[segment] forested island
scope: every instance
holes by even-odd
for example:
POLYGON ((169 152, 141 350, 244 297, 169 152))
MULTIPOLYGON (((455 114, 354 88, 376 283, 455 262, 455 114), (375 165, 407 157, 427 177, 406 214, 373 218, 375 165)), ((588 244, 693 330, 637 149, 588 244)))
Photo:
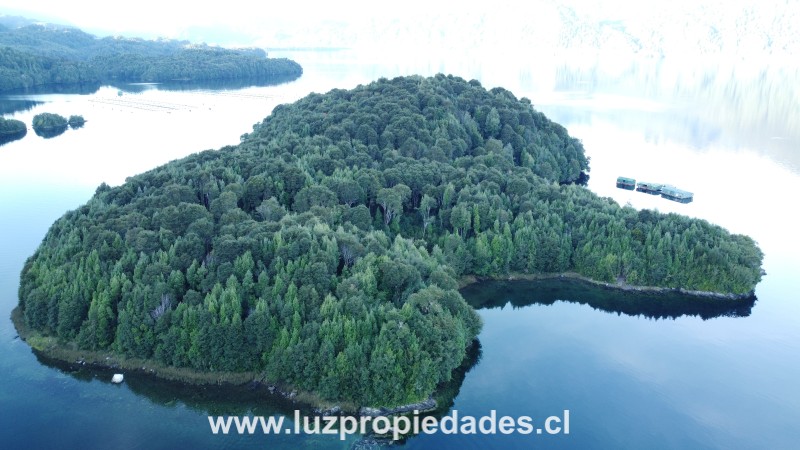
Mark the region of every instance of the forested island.
POLYGON ((32 127, 37 130, 65 129, 68 125, 68 120, 64 117, 58 114, 50 113, 40 113, 34 116, 32 122, 32 127))
POLYGON ((32 127, 38 136, 46 138, 51 138, 60 135, 66 131, 69 122, 66 118, 58 114, 50 113, 40 113, 34 116, 32 122, 32 127))
POLYGON ((321 400, 359 405, 400 405, 425 399, 459 367, 481 328, 480 318, 458 293, 459 282, 468 276, 499 278, 529 274, 576 273, 600 282, 702 291, 735 297, 750 296, 761 277, 762 253, 752 239, 697 219, 622 206, 577 184, 590 168, 581 143, 533 108, 531 102, 499 87, 486 91, 479 82, 439 75, 382 79, 358 88, 310 95, 290 105, 280 105, 238 145, 196 154, 129 178, 119 187, 100 186, 88 203, 58 219, 22 270, 16 326, 31 345, 46 352, 55 348, 91 351, 207 374, 242 374, 315 394, 321 400))
POLYGON ((109 37, 100 38, 77 29, 62 26, 33 24, 14 28, 0 26, 0 91, 17 90, 49 85, 98 85, 102 83, 187 81, 187 82, 228 80, 237 81, 248 80, 255 84, 293 79, 302 75, 302 69, 296 62, 283 58, 268 58, 262 49, 228 49, 174 40, 148 40, 131 38, 109 37))
POLYGON ((27 134, 27 128, 24 122, 14 119, 7 119, 0 116, 0 145, 16 140, 20 139, 27 134))
POLYGON ((70 127, 70 128, 75 129, 80 128, 84 126, 86 121, 85 120, 83 116, 79 115, 70 115, 67 121, 70 127))

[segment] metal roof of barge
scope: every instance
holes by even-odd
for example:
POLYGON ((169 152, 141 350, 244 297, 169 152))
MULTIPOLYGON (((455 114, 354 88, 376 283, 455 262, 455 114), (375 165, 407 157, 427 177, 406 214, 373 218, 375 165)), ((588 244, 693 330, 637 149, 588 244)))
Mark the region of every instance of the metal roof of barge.
POLYGON ((662 193, 676 197, 682 197, 686 198, 689 197, 693 197, 693 193, 688 191, 682 190, 672 186, 665 185, 661 188, 662 193))

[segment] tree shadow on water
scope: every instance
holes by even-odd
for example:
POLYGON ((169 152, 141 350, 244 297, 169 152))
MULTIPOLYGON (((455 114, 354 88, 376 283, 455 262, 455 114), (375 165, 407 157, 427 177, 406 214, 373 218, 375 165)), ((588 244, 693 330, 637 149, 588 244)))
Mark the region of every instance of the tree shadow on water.
POLYGON ((470 305, 477 309, 501 308, 509 304, 514 307, 523 307, 531 305, 551 305, 559 301, 588 305, 594 309, 621 315, 640 316, 652 319, 675 319, 686 316, 695 316, 707 320, 720 317, 749 317, 757 297, 735 300, 701 297, 675 292, 665 292, 661 293, 626 291, 616 288, 597 285, 584 281, 566 278, 554 278, 531 281, 494 281, 471 284, 460 291, 470 305))
POLYGON ((41 137, 45 139, 50 139, 58 136, 62 134, 67 130, 68 126, 64 125, 63 127, 38 128, 34 128, 36 135, 41 137))

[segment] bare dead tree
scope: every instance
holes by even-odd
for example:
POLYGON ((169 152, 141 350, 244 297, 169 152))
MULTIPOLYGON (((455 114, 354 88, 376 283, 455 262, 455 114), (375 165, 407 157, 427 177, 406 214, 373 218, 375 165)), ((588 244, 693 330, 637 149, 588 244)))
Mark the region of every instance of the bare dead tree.
POLYGON ((168 294, 162 294, 161 300, 159 305, 154 309, 150 313, 151 318, 155 321, 159 319, 171 306, 172 301, 168 294))
POLYGON ((356 255, 353 249, 347 244, 340 245, 340 247, 342 258, 346 266, 352 266, 355 261, 356 255))

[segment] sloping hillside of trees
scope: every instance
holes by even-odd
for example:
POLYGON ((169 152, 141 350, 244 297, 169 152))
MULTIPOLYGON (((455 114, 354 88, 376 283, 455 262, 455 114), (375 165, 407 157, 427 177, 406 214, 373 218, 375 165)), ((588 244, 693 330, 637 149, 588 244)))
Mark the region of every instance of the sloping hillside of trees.
POLYGON ((279 106, 237 146, 199 153, 130 178, 120 187, 101 186, 87 204, 59 218, 23 269, 19 297, 27 326, 62 342, 204 371, 259 371, 268 379, 318 393, 323 398, 363 404, 397 405, 425 398, 458 367, 481 327, 480 319, 459 294, 457 279, 468 274, 499 277, 512 273, 550 273, 574 271, 595 279, 730 293, 750 293, 760 278, 761 251, 749 237, 735 235, 701 220, 623 207, 574 183, 589 169, 582 144, 523 100, 500 88, 487 91, 477 82, 441 75, 384 79, 357 88, 310 95, 293 104, 279 106))
POLYGON ((150 40, 108 37, 100 38, 76 29, 47 25, 30 25, 17 28, 0 28, 0 91, 58 84, 92 84, 122 82, 163 82, 179 80, 194 81, 229 80, 250 80, 256 83, 279 79, 296 78, 302 74, 302 69, 296 62, 283 58, 267 58, 265 51, 258 49, 226 49, 204 45, 193 45, 185 41, 163 40, 154 41, 150 40))

